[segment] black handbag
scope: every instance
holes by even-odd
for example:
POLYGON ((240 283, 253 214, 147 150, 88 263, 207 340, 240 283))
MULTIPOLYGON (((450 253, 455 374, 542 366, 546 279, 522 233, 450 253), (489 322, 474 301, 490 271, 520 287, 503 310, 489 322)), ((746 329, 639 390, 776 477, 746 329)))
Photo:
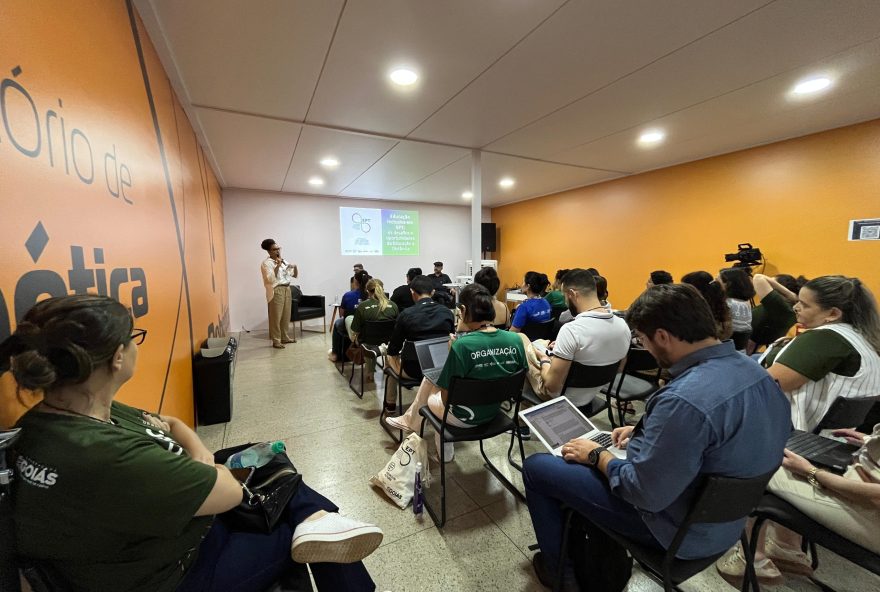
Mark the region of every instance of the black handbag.
MULTIPOLYGON (((286 453, 278 453, 268 464, 257 468, 231 469, 232 474, 242 483, 244 495, 241 503, 236 507, 218 516, 231 530, 265 533, 269 533, 286 514, 288 503, 298 489, 302 481, 302 477, 286 453)), ((253 445, 250 443, 214 452, 215 462, 223 465, 230 456, 253 445)))

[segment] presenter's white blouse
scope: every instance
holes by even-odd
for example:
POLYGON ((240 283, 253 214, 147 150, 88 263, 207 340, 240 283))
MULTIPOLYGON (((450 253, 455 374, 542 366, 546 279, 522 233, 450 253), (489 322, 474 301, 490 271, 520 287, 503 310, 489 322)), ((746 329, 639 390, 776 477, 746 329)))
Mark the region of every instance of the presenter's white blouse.
POLYGON ((291 285, 293 278, 291 271, 291 264, 282 264, 276 276, 275 270, 276 263, 271 257, 267 257, 263 262, 261 266, 261 270, 266 292, 266 299, 268 303, 274 298, 274 288, 280 285, 291 285))

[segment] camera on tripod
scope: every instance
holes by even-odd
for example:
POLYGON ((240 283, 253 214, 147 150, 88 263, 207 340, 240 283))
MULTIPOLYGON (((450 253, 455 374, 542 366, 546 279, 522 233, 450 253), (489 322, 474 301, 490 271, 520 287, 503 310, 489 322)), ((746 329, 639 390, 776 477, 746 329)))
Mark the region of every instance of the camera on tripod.
POLYGON ((760 265, 762 260, 762 255, 760 249, 754 247, 749 243, 737 244, 738 250, 736 253, 726 254, 724 256, 726 262, 736 261, 732 267, 737 268, 744 268, 749 272, 751 267, 760 265))

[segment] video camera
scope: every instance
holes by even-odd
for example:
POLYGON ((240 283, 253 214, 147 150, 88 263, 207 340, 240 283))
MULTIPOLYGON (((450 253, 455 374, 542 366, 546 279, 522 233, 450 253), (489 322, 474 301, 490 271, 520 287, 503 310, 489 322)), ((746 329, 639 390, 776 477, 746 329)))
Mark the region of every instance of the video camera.
POLYGON ((725 254, 724 257, 726 262, 736 261, 732 267, 737 268, 744 268, 748 271, 751 267, 760 265, 762 260, 762 255, 760 249, 754 247, 749 243, 737 244, 738 249, 737 253, 725 254))

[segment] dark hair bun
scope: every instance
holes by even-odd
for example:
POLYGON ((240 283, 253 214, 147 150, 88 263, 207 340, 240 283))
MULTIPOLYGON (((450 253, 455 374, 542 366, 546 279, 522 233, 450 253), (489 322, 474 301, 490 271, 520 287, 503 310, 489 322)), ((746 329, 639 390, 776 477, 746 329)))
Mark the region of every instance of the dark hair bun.
POLYGON ((30 350, 13 357, 11 365, 12 373, 17 383, 22 387, 29 390, 43 390, 51 386, 57 381, 58 377, 54 367, 48 359, 36 350, 30 350))
POLYGON ((269 250, 274 243, 275 245, 275 240, 270 238, 266 238, 268 239, 264 239, 261 243, 261 248, 264 250, 269 251, 269 250))

